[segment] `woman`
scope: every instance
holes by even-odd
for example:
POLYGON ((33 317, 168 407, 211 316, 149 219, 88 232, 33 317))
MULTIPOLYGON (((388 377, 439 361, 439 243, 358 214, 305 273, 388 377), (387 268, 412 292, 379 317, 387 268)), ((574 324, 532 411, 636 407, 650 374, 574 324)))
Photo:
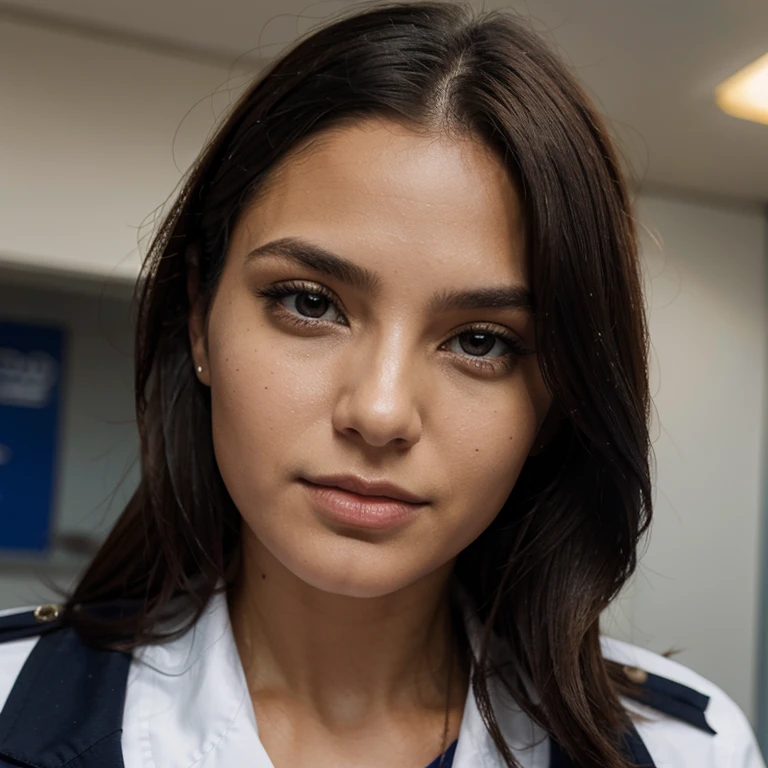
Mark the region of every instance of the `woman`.
POLYGON ((302 40, 257 79, 203 152, 155 238, 140 280, 136 354, 136 387, 142 470, 141 484, 108 538, 64 604, 5 616, 0 753, 10 766, 400 766, 763 766, 749 726, 738 708, 712 684, 668 659, 599 636, 599 616, 635 569, 637 543, 650 522, 647 340, 632 209, 613 148, 598 115, 565 67, 524 24, 503 13, 475 14, 464 6, 425 2, 375 7, 338 20, 302 40))

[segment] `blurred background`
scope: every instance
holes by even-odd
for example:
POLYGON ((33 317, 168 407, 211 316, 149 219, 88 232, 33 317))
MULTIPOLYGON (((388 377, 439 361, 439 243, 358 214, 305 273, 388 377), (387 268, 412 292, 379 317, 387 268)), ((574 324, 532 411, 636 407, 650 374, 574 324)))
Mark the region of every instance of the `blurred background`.
MULTIPOLYGON (((209 134, 249 79, 291 42, 352 3, 222 0, 13 0, 0 3, 0 608, 40 604, 53 596, 46 581, 69 585, 122 509, 137 480, 137 440, 133 409, 131 291, 155 218, 209 134)), ((768 74, 746 88, 766 105, 738 117, 718 107, 716 88, 768 53, 767 0, 531 0, 478 5, 520 12, 565 58, 608 118, 636 197, 651 326, 656 470, 655 524, 637 576, 605 617, 605 632, 660 652, 675 648, 679 660, 720 685, 748 714, 766 751, 768 740, 768 557, 764 555, 768 506, 768 131, 768 74)))

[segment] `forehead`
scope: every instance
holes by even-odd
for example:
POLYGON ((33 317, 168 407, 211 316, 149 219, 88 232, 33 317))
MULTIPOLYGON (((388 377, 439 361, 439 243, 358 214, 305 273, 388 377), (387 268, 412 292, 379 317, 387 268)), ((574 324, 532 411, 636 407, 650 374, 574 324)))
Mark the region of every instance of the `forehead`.
POLYGON ((434 275, 435 270, 460 271, 465 276, 480 269, 486 285, 488 277, 526 282, 523 223, 517 193, 502 162, 486 147, 473 139, 419 134, 397 123, 375 120, 336 129, 319 136, 284 159, 266 194, 243 216, 242 223, 248 247, 283 236, 303 235, 355 260, 369 260, 385 271, 402 267, 434 275))

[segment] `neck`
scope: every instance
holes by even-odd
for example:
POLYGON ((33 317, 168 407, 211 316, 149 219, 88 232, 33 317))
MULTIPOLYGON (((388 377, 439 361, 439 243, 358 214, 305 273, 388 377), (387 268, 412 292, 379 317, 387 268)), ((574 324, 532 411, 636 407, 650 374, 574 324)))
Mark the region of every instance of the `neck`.
POLYGON ((384 710, 417 708, 426 712, 462 708, 467 688, 467 673, 453 632, 448 597, 448 585, 453 563, 394 593, 372 598, 347 597, 322 591, 298 579, 251 536, 244 532, 241 576, 228 598, 234 636, 252 696, 263 690, 288 696, 313 709, 321 720, 340 727, 354 725, 354 719, 384 710))

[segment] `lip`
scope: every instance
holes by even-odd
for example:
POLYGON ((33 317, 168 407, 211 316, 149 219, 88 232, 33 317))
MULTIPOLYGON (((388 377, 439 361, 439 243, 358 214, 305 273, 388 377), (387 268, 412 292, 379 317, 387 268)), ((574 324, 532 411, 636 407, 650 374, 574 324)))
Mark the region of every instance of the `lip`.
POLYGON ((411 504, 423 504, 429 501, 386 480, 379 480, 367 479, 357 475, 326 475, 306 479, 311 483, 318 485, 338 488, 360 496, 379 497, 384 497, 388 500, 397 500, 411 504))
MULTIPOLYGON (((315 483, 302 478, 300 483, 307 489, 312 500, 323 516, 340 525, 379 531, 400 527, 413 519, 426 504, 426 502, 415 503, 392 497, 358 493, 336 486, 315 483)), ((406 494, 401 488, 394 492, 392 484, 382 484, 390 493, 397 492, 406 494)), ((371 490, 371 484, 367 484, 366 490, 371 490)), ((418 498, 411 494, 407 494, 413 498, 418 498)))

